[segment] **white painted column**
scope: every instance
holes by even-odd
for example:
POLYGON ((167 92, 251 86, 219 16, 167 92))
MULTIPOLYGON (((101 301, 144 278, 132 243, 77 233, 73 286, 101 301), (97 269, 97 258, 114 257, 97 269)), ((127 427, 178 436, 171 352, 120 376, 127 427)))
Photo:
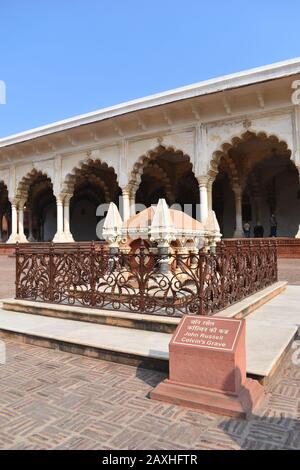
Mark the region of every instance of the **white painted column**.
POLYGON ((8 240, 7 239, 7 243, 15 243, 19 241, 18 232, 18 219, 17 208, 16 203, 12 203, 11 206, 12 217, 11 222, 11 234, 8 240))
POLYGON ((244 236, 243 228, 242 213, 242 188, 239 186, 234 186, 233 189, 235 197, 236 220, 236 229, 235 227, 234 237, 239 238, 244 236))
POLYGON ((212 187, 213 183, 212 179, 209 179, 208 182, 207 189, 208 205, 208 211, 211 211, 212 209, 212 187))
POLYGON ((21 243, 25 243, 28 242, 24 232, 24 209, 25 201, 21 201, 19 202, 18 211, 18 236, 19 240, 21 243))
POLYGON ((123 188, 122 192, 123 204, 123 220, 125 221, 129 219, 130 217, 130 192, 127 188, 123 188))
POLYGON ((130 192, 130 215, 132 216, 136 214, 135 204, 135 200, 137 188, 133 186, 130 192))
POLYGON ((66 242, 66 241, 63 229, 64 222, 63 217, 63 202, 61 198, 57 196, 56 200, 57 212, 57 231, 54 237, 53 241, 56 242, 66 242))
POLYGON ((70 197, 66 196, 64 200, 64 208, 63 212, 64 216, 64 232, 66 240, 70 242, 74 242, 74 239, 70 230, 70 197))
POLYGON ((207 189, 208 179, 207 177, 198 177, 199 188, 200 194, 200 220, 203 224, 207 218, 208 214, 208 193, 207 189))
POLYGON ((134 195, 130 197, 130 215, 132 216, 136 214, 135 207, 135 195, 134 195))

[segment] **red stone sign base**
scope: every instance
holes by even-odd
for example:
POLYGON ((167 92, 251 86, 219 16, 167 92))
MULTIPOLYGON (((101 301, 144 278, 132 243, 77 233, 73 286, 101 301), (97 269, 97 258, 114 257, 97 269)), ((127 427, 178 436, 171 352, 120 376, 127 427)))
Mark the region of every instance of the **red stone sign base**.
POLYGON ((190 408, 196 409, 237 418, 245 418, 249 416, 262 397, 263 393, 263 388, 256 380, 247 379, 245 386, 237 396, 215 391, 206 390, 200 387, 193 387, 173 382, 167 379, 158 385, 150 394, 152 399, 190 408))
POLYGON ((263 396, 264 389, 256 380, 246 379, 245 337, 245 320, 239 320, 199 316, 185 316, 181 321, 172 338, 169 346, 170 354, 169 362, 170 378, 164 381, 153 390, 150 395, 152 399, 235 417, 247 417, 253 410, 263 396))

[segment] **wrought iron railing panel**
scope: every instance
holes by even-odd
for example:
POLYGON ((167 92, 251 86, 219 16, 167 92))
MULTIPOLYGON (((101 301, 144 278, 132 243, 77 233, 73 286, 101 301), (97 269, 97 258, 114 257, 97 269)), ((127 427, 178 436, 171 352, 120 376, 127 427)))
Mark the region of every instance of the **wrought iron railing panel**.
POLYGON ((141 246, 140 253, 111 255, 104 244, 70 244, 18 245, 16 249, 16 298, 28 300, 115 310, 125 310, 130 312, 174 316, 181 316, 185 314, 199 314, 210 315, 264 288, 277 280, 277 262, 276 245, 273 241, 229 240, 218 244, 216 253, 206 253, 201 250, 197 253, 183 254, 178 252, 169 255, 169 271, 165 273, 160 270, 160 256, 149 252, 141 246))

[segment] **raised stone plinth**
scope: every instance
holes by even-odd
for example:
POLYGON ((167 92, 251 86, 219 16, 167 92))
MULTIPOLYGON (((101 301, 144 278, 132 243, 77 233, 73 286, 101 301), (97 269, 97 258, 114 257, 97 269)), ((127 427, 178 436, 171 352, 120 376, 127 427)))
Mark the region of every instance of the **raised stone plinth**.
POLYGON ((257 381, 246 378, 245 331, 245 320, 237 320, 212 317, 196 316, 185 316, 180 323, 171 340, 169 347, 169 368, 170 378, 158 385, 151 393, 151 398, 176 404, 236 417, 247 417, 253 410, 263 395, 263 388, 257 381))

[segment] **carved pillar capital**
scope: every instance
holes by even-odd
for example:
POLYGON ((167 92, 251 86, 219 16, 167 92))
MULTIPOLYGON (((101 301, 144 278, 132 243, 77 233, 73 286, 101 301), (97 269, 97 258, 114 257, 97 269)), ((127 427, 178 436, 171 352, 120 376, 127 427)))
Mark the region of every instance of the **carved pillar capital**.
POLYGON ((242 198, 242 194, 243 190, 241 186, 242 185, 236 184, 235 183, 232 187, 233 193, 234 191, 235 196, 237 199, 241 199, 242 198))
POLYGON ((207 188, 210 178, 208 175, 204 175, 206 176, 198 176, 197 179, 198 183, 200 188, 204 187, 207 188))

